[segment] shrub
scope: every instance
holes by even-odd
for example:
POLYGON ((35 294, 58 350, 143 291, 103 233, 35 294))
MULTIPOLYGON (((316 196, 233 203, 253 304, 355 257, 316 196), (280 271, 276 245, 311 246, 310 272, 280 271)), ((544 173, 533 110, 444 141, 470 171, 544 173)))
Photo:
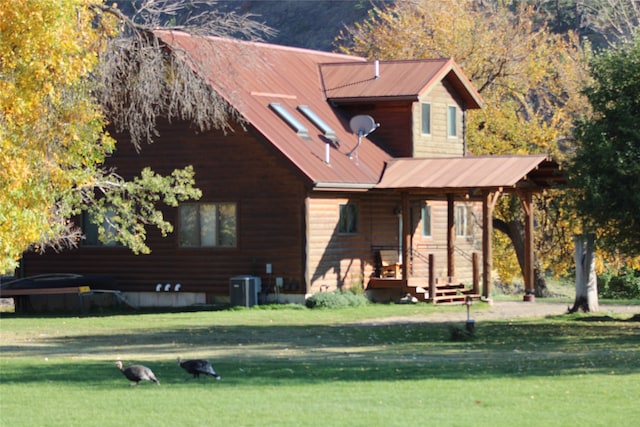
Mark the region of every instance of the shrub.
POLYGON ((313 295, 306 300, 306 306, 309 308, 336 308, 355 307, 365 305, 368 303, 367 298, 362 295, 357 295, 349 291, 337 291, 333 292, 322 292, 313 295))
POLYGON ((624 267, 616 273, 609 270, 602 274, 598 278, 598 293, 601 298, 616 299, 635 299, 640 298, 640 271, 624 267))

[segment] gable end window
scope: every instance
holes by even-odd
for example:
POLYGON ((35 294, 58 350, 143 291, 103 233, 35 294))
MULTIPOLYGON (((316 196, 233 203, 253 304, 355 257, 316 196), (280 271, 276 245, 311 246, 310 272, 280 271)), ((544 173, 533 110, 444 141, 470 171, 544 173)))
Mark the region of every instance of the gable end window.
POLYGON ((339 219, 338 232, 341 234, 354 234, 358 232, 358 206, 354 203, 349 203, 345 204, 341 204, 339 207, 339 219))
POLYGON ((431 134, 431 105, 427 103, 421 103, 421 112, 422 134, 428 135, 431 134))
POLYGON ((237 237, 236 203, 199 203, 197 204, 184 204, 179 206, 179 243, 180 247, 236 247, 237 237))
POLYGON ((448 136, 451 137, 457 137, 457 107, 453 106, 449 106, 448 109, 447 120, 448 136))

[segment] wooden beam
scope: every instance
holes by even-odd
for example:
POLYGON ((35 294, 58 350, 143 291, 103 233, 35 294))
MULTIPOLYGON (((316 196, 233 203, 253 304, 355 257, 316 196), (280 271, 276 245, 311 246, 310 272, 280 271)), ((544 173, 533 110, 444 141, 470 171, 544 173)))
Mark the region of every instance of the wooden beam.
POLYGON ((480 293, 479 289, 480 285, 480 278, 479 257, 477 252, 472 252, 472 290, 473 294, 478 294, 480 293))
POLYGON ((410 212, 409 197, 407 192, 402 192, 402 236, 403 240, 402 251, 402 278, 407 281, 410 277, 411 265, 410 253, 411 241, 411 233, 410 212))
POLYGON ((524 259, 525 301, 533 301, 535 291, 534 276, 534 208, 532 200, 532 192, 529 191, 519 195, 520 199, 525 215, 525 236, 524 259))
POLYGON ((487 190, 483 191, 482 210, 483 223, 482 244, 483 257, 482 280, 482 295, 486 298, 490 298, 492 290, 493 249, 492 246, 493 226, 492 222, 493 216, 493 211, 500 194, 499 190, 494 192, 487 190))
POLYGON ((455 241, 456 237, 455 222, 455 215, 454 194, 448 192, 447 197, 447 273, 448 277, 455 277, 455 241))

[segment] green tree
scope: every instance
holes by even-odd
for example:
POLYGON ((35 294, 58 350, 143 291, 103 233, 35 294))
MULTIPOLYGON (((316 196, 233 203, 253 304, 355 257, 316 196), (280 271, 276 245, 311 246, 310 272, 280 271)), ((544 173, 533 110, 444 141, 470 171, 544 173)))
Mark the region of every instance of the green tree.
MULTIPOLYGON (((338 38, 339 48, 342 52, 359 54, 374 59, 398 59, 452 57, 457 61, 486 101, 484 109, 470 113, 467 136, 469 149, 475 154, 505 154, 548 153, 561 160, 566 147, 561 144, 571 140, 574 119, 585 112, 586 103, 579 90, 587 76, 585 54, 574 33, 558 35, 549 31, 534 8, 526 7, 512 7, 514 2, 479 2, 468 0, 450 0, 435 2, 423 1, 403 2, 372 10, 367 20, 349 29, 338 38)), ((544 272, 549 268, 565 272, 572 263, 572 238, 565 235, 572 228, 557 193, 552 192, 544 196, 535 198, 538 225, 536 244, 537 253, 544 253, 548 263, 536 265, 536 294, 542 296, 546 287, 544 272)), ((524 252, 524 225, 519 201, 513 197, 502 197, 496 208, 494 227, 500 231, 494 238, 495 263, 503 280, 508 281, 522 268, 524 252)))
POLYGON ((595 57, 590 65, 593 83, 586 88, 585 93, 594 111, 593 117, 578 122, 576 128, 577 149, 570 166, 571 184, 580 192, 575 203, 587 230, 596 233, 599 244, 613 253, 624 253, 629 256, 640 255, 640 158, 640 127, 637 119, 640 114, 640 36, 633 42, 616 49, 606 51, 595 57))
MULTIPOLYGON (((108 124, 118 131, 127 131, 138 148, 155 134, 156 119, 161 116, 191 120, 201 129, 224 126, 230 112, 223 101, 210 91, 189 65, 189 59, 179 52, 171 52, 161 45, 150 30, 161 23, 184 30, 253 35, 263 27, 238 16, 218 16, 211 10, 211 1, 183 0, 167 1, 145 0, 129 2, 134 16, 126 16, 115 5, 88 0, 17 0, 0 2, 0 273, 12 270, 24 251, 30 248, 41 251, 52 246, 57 249, 76 245, 83 235, 72 219, 87 210, 97 224, 109 224, 110 235, 137 253, 150 252, 145 243, 147 226, 155 226, 165 235, 173 226, 164 219, 157 203, 175 206, 181 201, 200 197, 200 191, 194 187, 194 171, 189 167, 174 171, 170 176, 159 176, 147 168, 133 181, 124 181, 115 170, 104 169, 104 161, 115 149, 115 141, 105 129, 108 124)), ((102 228, 98 231, 104 238, 106 230, 102 228)))

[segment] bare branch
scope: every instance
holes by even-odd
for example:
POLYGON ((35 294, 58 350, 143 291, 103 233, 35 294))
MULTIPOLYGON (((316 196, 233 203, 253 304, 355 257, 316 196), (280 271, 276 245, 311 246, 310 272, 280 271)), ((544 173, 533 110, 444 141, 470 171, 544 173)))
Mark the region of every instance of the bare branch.
POLYGON ((197 35, 220 36, 257 40, 261 34, 268 35, 273 32, 265 25, 252 21, 249 15, 221 14, 214 9, 215 2, 204 0, 142 0, 126 4, 133 8, 130 15, 115 7, 102 4, 92 4, 93 10, 115 16, 121 24, 120 34, 109 41, 107 48, 100 60, 99 71, 96 76, 96 96, 103 106, 105 114, 117 132, 128 132, 137 150, 143 142, 151 142, 157 134, 157 121, 161 116, 170 120, 184 120, 190 122, 199 132, 215 128, 229 130, 229 119, 238 119, 238 115, 223 98, 212 89, 203 79, 197 61, 193 61, 188 52, 175 50, 162 43, 152 31, 159 29, 178 30, 197 35))
POLYGON ((586 13, 585 14, 586 26, 602 36, 611 47, 630 41, 638 34, 640 27, 640 0, 602 0, 594 3, 584 2, 581 5, 586 13))

